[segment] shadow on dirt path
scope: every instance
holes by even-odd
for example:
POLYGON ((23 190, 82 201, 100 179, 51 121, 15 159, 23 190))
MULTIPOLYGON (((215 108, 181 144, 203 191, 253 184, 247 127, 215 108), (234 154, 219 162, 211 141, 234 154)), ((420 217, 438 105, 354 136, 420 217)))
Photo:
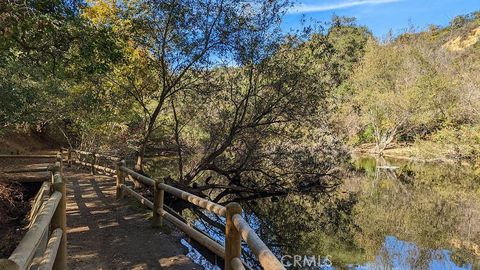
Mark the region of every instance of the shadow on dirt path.
POLYGON ((65 168, 65 173, 67 184, 67 220, 68 268, 85 270, 94 269, 169 269, 173 270, 194 269, 201 269, 199 265, 194 264, 184 255, 185 250, 179 242, 178 237, 167 234, 160 229, 152 228, 148 219, 149 215, 147 211, 128 203, 128 200, 116 201, 115 196, 115 180, 111 177, 100 175, 93 175, 71 168, 65 168))

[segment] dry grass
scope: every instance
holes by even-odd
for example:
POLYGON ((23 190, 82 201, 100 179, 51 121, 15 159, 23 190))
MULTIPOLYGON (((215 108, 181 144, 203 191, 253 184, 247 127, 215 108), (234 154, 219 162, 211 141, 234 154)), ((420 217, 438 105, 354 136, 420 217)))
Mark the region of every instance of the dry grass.
POLYGON ((29 209, 29 202, 25 199, 23 187, 18 184, 12 183, 4 183, 0 182, 0 258, 4 258, 9 256, 23 235, 22 230, 25 224, 25 217, 29 209))
POLYGON ((465 36, 461 36, 447 42, 443 47, 451 51, 461 51, 466 49, 474 45, 478 42, 480 41, 480 27, 474 29, 465 36))
MULTIPOLYGON (((28 215, 30 208, 30 200, 36 193, 38 189, 37 184, 22 184, 11 181, 13 180, 21 182, 22 175, 15 175, 15 179, 10 179, 4 174, 2 172, 32 165, 32 162, 45 164, 51 162, 51 160, 33 160, 14 159, 0 159, 0 258, 5 258, 9 256, 23 236, 28 222, 28 215)), ((43 153, 43 151, 52 149, 48 142, 38 136, 32 135, 27 132, 17 131, 7 131, 0 134, 0 154, 14 154, 43 153)))

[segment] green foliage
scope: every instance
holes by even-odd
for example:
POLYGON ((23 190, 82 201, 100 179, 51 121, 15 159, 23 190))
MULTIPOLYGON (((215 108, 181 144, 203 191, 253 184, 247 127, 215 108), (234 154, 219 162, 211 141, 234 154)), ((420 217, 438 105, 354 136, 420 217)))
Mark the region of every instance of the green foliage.
POLYGON ((68 4, 62 1, 9 1, 2 7, 3 11, 1 20, 0 51, 0 73, 2 78, 0 82, 0 95, 2 96, 0 110, 0 125, 29 124, 33 126, 48 123, 58 124, 69 117, 78 113, 75 106, 76 101, 69 99, 72 88, 84 84, 91 85, 94 79, 104 73, 109 67, 105 64, 112 59, 118 59, 120 56, 110 37, 108 28, 94 28, 89 23, 78 16, 79 9, 77 3, 68 4))
POLYGON ((480 126, 461 126, 458 128, 453 128, 449 127, 439 130, 432 134, 427 139, 429 140, 417 140, 415 144, 418 156, 428 159, 443 158, 447 159, 460 160, 475 161, 480 159, 480 126))
POLYGON ((344 188, 327 197, 314 199, 308 196, 289 196, 277 202, 262 200, 250 207, 260 218, 261 237, 279 244, 282 254, 310 254, 320 256, 329 256, 336 268, 347 269, 350 264, 363 264, 382 269, 394 263, 397 259, 406 257, 405 262, 412 268, 426 269, 432 260, 443 259, 436 256, 447 250, 451 251, 451 258, 459 265, 471 264, 478 265, 478 243, 480 239, 480 230, 477 212, 480 206, 477 198, 480 193, 480 174, 471 168, 444 164, 414 163, 405 161, 377 159, 370 156, 362 156, 355 160, 355 167, 363 173, 346 176, 344 188), (386 239, 393 237, 405 244, 415 246, 414 252, 403 252, 390 244, 386 239), (394 171, 379 167, 390 164, 400 167, 394 171))
POLYGON ((356 66, 352 74, 333 91, 337 112, 334 116, 340 121, 339 131, 347 135, 346 141, 353 145, 370 141, 372 137, 376 144, 376 151, 381 152, 389 145, 398 140, 413 141, 415 137, 424 140, 431 134, 446 127, 459 127, 463 125, 478 125, 480 120, 477 108, 480 104, 479 91, 473 86, 478 80, 475 74, 479 72, 479 60, 472 43, 476 36, 478 23, 472 14, 458 19, 463 23, 455 23, 456 27, 450 27, 454 34, 450 34, 451 41, 443 38, 445 29, 438 28, 418 34, 406 33, 384 43, 369 38, 360 65, 356 66))
POLYGON ((453 29, 457 29, 463 27, 467 24, 468 20, 467 16, 463 16, 459 15, 461 16, 456 16, 450 23, 450 27, 453 29))
POLYGON ((333 49, 332 57, 329 61, 334 73, 333 78, 336 84, 338 85, 348 79, 352 73, 354 68, 357 66, 363 57, 368 39, 372 37, 372 35, 366 27, 361 27, 355 24, 355 19, 353 18, 340 17, 334 16, 332 19, 331 26, 328 30, 327 35, 327 39, 333 49))
MULTIPOLYGON (((480 188, 478 174, 469 168, 444 165, 406 164, 394 175, 380 169, 367 181, 363 181, 364 184, 353 212, 355 223, 362 229, 362 233, 356 235, 356 243, 364 247, 370 260, 377 256, 377 252, 384 240, 384 235, 394 235, 400 239, 417 244, 421 252, 428 254, 430 249, 443 249, 451 246, 455 254, 464 260, 471 260, 475 255, 476 242, 480 235, 478 230, 473 231, 463 224, 474 224, 468 213, 479 206, 475 198, 479 195, 480 188)), ((428 256, 418 256, 415 263, 423 264, 432 259, 428 256)))
POLYGON ((462 176, 413 169, 398 178, 381 177, 375 160, 359 160, 356 165, 364 168, 371 181, 362 181, 362 191, 354 194, 334 193, 342 182, 337 169, 350 158, 345 144, 376 143, 378 153, 397 140, 414 140, 419 155, 428 158, 440 157, 474 161, 480 159, 480 78, 480 57, 478 53, 479 13, 455 18, 448 28, 433 27, 422 33, 407 33, 383 42, 374 39, 368 29, 357 25, 353 18, 333 17, 329 28, 323 31, 284 35, 278 30, 281 17, 289 2, 285 0, 241 1, 145 1, 115 1, 93 0, 85 3, 51 0, 36 1, 8 1, 0 7, 0 131, 16 125, 59 129, 73 146, 122 155, 137 155, 140 169, 159 176, 172 176, 182 184, 197 188, 218 202, 263 200, 284 197, 284 203, 264 205, 258 210, 275 230, 291 229, 283 235, 270 238, 292 244, 286 248, 293 253, 299 248, 321 254, 330 253, 340 265, 372 259, 389 233, 437 248, 464 237, 464 227, 454 234, 446 234, 467 214, 463 212, 478 196, 478 184, 462 181, 462 176), (170 153, 169 159, 143 160, 145 154, 161 154, 170 153), (417 174, 416 182, 411 181, 409 173, 417 174), (441 224, 432 224, 431 220, 441 220, 441 224), (157 162, 170 165, 159 168, 157 162))
POLYGON ((374 129, 372 125, 367 125, 366 128, 357 135, 356 140, 354 143, 355 144, 370 143, 375 142, 374 129))

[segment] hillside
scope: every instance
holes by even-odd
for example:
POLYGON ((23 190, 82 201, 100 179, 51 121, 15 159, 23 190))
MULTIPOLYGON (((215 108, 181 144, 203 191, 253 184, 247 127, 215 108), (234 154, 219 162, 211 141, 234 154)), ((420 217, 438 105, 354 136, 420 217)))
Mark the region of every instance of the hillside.
POLYGON ((59 149, 58 143, 52 142, 51 138, 39 135, 33 132, 26 132, 19 130, 10 130, 8 131, 4 131, 0 136, 0 154, 23 154, 27 153, 43 151, 47 151, 53 149, 59 149))
POLYGON ((432 41, 434 46, 438 46, 446 49, 452 52, 459 52, 471 49, 480 49, 480 12, 475 12, 470 14, 462 16, 459 16, 453 19, 448 26, 444 27, 431 26, 429 30, 420 33, 421 38, 427 41, 432 41))
POLYGON ((477 27, 470 31, 465 34, 461 34, 461 35, 454 38, 444 44, 443 47, 451 51, 463 51, 469 49, 473 47, 478 48, 480 40, 480 27, 477 27))
POLYGON ((474 162, 480 159, 480 110, 480 92, 479 88, 480 56, 480 17, 478 12, 469 15, 457 17, 446 27, 430 27, 427 31, 405 33, 386 42, 372 41, 366 45, 363 57, 345 85, 350 89, 342 97, 342 112, 337 116, 348 134, 348 143, 354 147, 364 149, 369 142, 375 146, 369 152, 380 153, 387 153, 417 160, 448 160, 474 162), (408 146, 404 151, 400 149, 388 149, 398 145, 408 146))

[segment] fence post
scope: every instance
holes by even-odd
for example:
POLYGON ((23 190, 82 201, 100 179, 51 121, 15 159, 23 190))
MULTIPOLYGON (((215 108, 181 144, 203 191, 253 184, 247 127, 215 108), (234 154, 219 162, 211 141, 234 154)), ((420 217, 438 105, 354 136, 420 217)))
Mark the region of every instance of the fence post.
POLYGON ((13 261, 8 259, 0 259, 0 270, 20 270, 19 266, 13 261))
POLYGON ((125 160, 121 160, 116 163, 116 198, 118 199, 122 199, 124 196, 123 192, 121 188, 121 185, 123 185, 125 180, 125 175, 124 173, 120 168, 125 166, 125 160))
POLYGON ((71 167, 72 161, 72 155, 71 148, 68 148, 67 151, 67 166, 70 167, 71 167))
POLYGON ((54 191, 60 192, 62 195, 61 199, 57 207, 51 220, 51 232, 59 227, 62 231, 62 236, 53 267, 53 269, 58 270, 63 269, 67 269, 67 245, 66 222, 66 188, 65 183, 60 172, 57 167, 57 171, 54 172, 53 179, 54 183, 53 184, 54 191))
POLYGON ((236 213, 241 215, 242 211, 242 207, 237 203, 229 203, 226 207, 226 225, 225 232, 226 236, 225 251, 225 270, 233 270, 232 261, 233 258, 240 258, 241 254, 241 237, 240 233, 235 226, 233 222, 233 217, 236 213))
POLYGON ((96 159, 96 153, 94 152, 90 154, 92 155, 91 169, 91 174, 94 175, 95 175, 95 171, 96 159))
POLYGON ((163 178, 162 180, 156 181, 154 187, 154 201, 153 214, 153 218, 152 220, 153 226, 157 227, 162 226, 163 222, 163 213, 164 195, 164 191, 163 189, 159 187, 159 184, 164 182, 163 178))
POLYGON ((80 153, 76 150, 74 148, 73 153, 73 160, 72 158, 73 164, 79 164, 79 166, 81 166, 80 161, 81 163, 81 157, 80 153))
POLYGON ((71 149, 71 164, 73 165, 77 164, 77 160, 79 160, 79 158, 78 154, 75 149, 71 149))
POLYGON ((87 156, 83 153, 84 154, 80 153, 79 154, 79 161, 82 163, 80 163, 82 167, 82 168, 87 169, 88 169, 88 156, 87 156))
POLYGON ((63 165, 62 156, 62 152, 58 152, 60 153, 57 153, 56 158, 56 162, 55 166, 58 167, 58 171, 63 177, 63 165))

